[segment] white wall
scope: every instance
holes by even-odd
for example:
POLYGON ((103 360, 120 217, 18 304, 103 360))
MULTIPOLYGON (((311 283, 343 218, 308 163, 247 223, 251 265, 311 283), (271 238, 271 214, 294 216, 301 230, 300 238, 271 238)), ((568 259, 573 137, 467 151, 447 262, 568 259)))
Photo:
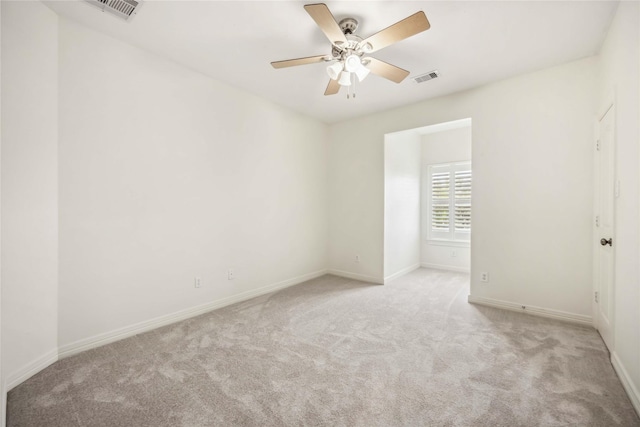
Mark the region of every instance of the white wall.
POLYGON ((422 163, 427 165, 429 164, 448 163, 458 161, 471 161, 472 157, 472 142, 471 125, 459 128, 437 132, 429 133, 421 136, 422 158, 422 163))
POLYGON ((604 106, 613 91, 615 97, 616 113, 616 170, 620 185, 620 196, 616 200, 616 229, 614 238, 616 253, 615 276, 615 317, 614 324, 615 348, 612 354, 613 363, 631 395, 635 397, 634 403, 640 414, 640 330, 640 266, 638 261, 640 257, 639 219, 640 215, 638 187, 640 180, 638 169, 639 145, 640 132, 638 128, 638 118, 640 113, 639 98, 639 30, 640 24, 638 2, 621 2, 619 6, 602 49, 600 61, 601 80, 600 95, 600 105, 604 106))
POLYGON ((233 297, 274 284, 289 284, 325 272, 328 230, 327 211, 327 126, 218 82, 149 53, 70 22, 60 20, 60 344, 63 355, 121 328, 129 328, 152 319, 233 297), (202 277, 202 288, 194 289, 194 276, 202 277), (235 280, 227 280, 228 268, 234 268, 235 280))
POLYGON ((472 90, 333 125, 330 129, 329 169, 330 221, 329 260, 331 269, 353 271, 352 255, 360 252, 359 273, 379 278, 383 276, 384 160, 384 134, 464 118, 472 118, 474 196, 471 293, 472 297, 505 301, 570 313, 581 320, 589 321, 591 317, 591 273, 592 149, 597 59, 589 58, 503 81, 472 90), (490 283, 481 285, 478 275, 482 271, 490 272, 490 283))
MULTIPOLYGON (((3 373, 2 348, 2 296, 2 248, 1 244, 2 236, 2 222, 1 217, 2 208, 1 185, 2 169, 1 165, 2 142, 2 114, 1 101, 0 104, 0 427, 4 427, 6 424, 6 400, 7 396, 6 391, 6 387, 3 373)), ((1 82, 2 68, 2 33, 1 29, 2 15, 2 7, 0 3, 0 100, 2 97, 2 86, 1 82)))
MULTIPOLYGON (((375 125, 375 119, 364 119, 336 124, 329 127, 329 230, 328 251, 330 272, 337 274, 346 275, 383 284, 384 272, 384 138, 385 131, 379 128, 377 132, 367 132, 367 136, 358 135, 358 125, 367 124, 375 125), (360 263, 353 263, 354 254, 360 254, 360 263)), ((409 128, 396 127, 395 132, 409 128)))
POLYGON ((2 225, 2 371, 5 380, 10 388, 57 359, 58 273, 58 166, 57 161, 58 125, 58 95, 57 90, 58 68, 58 17, 40 2, 3 2, 1 3, 2 13, 2 163, 1 167, 2 225))
POLYGON ((421 151, 420 136, 415 132, 409 131, 386 135, 384 142, 384 282, 388 281, 405 273, 419 267, 420 257, 420 158, 421 151))
MULTIPOLYGON (((472 143, 471 126, 426 134, 421 137, 422 175, 423 189, 423 219, 427 218, 427 208, 426 199, 427 179, 426 170, 429 165, 472 160, 472 143)), ((454 245, 430 242, 427 239, 427 226, 423 223, 423 229, 421 247, 421 264, 426 267, 448 269, 456 271, 470 271, 470 243, 454 245)))

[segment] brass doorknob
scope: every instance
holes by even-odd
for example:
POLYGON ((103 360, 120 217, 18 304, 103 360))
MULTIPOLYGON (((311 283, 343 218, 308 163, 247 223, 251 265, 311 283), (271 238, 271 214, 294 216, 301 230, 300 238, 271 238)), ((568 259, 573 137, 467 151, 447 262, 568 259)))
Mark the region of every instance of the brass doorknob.
POLYGON ((607 246, 606 245, 612 246, 612 238, 607 239, 603 238, 600 240, 600 244, 603 246, 607 246))

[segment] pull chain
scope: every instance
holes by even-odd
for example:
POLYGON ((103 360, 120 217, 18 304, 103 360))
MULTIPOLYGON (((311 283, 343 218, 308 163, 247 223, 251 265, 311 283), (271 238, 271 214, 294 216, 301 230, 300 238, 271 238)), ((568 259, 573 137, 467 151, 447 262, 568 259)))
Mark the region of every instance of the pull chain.
POLYGON ((351 85, 347 86, 347 99, 354 98, 356 97, 355 89, 356 81, 354 74, 351 74, 350 77, 351 81, 351 85), (351 89, 353 86, 353 96, 351 96, 351 89))
POLYGON ((356 96, 356 84, 357 78, 356 80, 355 75, 352 74, 351 76, 352 78, 353 83, 352 83, 354 88, 353 93, 353 98, 357 97, 356 96))

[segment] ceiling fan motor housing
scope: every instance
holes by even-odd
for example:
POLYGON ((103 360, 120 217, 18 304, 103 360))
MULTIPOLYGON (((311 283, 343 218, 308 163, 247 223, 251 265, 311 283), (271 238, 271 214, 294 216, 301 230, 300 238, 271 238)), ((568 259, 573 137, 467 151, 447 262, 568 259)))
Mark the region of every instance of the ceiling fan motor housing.
MULTIPOLYGON (((345 45, 341 42, 333 44, 332 51, 332 56, 336 59, 342 59, 354 53, 362 39, 361 37, 354 35, 359 23, 355 18, 348 17, 341 20, 338 24, 341 30, 345 35, 347 42, 345 45)), ((357 54, 361 54, 358 51, 357 54)))
POLYGON ((346 34, 347 42, 345 43, 339 42, 334 44, 332 47, 332 56, 336 59, 343 59, 347 56, 354 54, 361 56, 363 52, 360 45, 363 39, 355 34, 346 34))
POLYGON ((358 22, 356 19, 348 17, 343 19, 339 22, 339 26, 342 31, 345 35, 354 34, 358 26, 358 22))

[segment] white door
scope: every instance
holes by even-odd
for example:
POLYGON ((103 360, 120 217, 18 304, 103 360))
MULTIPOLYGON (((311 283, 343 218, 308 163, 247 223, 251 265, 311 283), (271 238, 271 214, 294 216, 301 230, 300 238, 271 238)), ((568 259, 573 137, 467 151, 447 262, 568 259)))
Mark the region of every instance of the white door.
POLYGON ((596 173, 597 180, 596 185, 596 231, 597 247, 595 259, 596 267, 596 290, 595 299, 597 304, 596 321, 598 330, 608 348, 611 352, 614 347, 613 323, 614 301, 614 249, 615 243, 614 232, 615 176, 615 168, 614 155, 615 141, 614 126, 615 122, 614 107, 612 106, 599 121, 599 138, 597 146, 596 173))

